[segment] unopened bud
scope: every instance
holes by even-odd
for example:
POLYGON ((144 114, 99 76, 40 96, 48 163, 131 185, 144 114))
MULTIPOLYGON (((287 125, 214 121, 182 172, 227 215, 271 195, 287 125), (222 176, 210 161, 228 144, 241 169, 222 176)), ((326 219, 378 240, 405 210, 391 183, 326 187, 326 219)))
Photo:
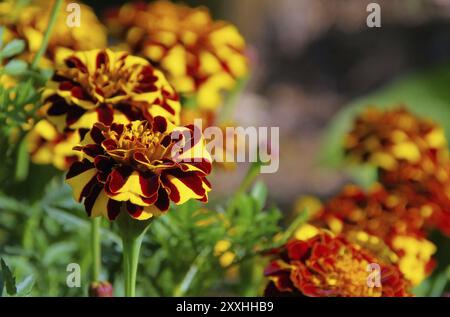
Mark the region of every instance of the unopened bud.
POLYGON ((108 282, 106 281, 102 281, 100 282, 92 282, 89 288, 89 297, 113 297, 113 289, 112 285, 108 282))

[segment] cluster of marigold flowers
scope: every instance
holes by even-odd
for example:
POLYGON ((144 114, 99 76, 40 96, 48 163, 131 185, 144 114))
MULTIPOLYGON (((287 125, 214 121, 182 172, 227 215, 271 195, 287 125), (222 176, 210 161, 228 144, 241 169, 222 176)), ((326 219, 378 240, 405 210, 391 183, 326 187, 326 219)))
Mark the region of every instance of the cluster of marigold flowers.
MULTIPOLYGON (((235 26, 227 22, 214 20, 206 7, 193 8, 163 0, 149 3, 141 2, 129 2, 120 7, 108 10, 104 17, 105 27, 90 7, 80 3, 81 18, 77 27, 67 25, 67 16, 64 11, 70 1, 64 1, 46 51, 40 63, 41 67, 54 69, 55 73, 44 97, 45 106, 41 113, 43 120, 36 125, 29 135, 29 151, 34 164, 52 164, 60 170, 67 170, 71 163, 82 158, 80 153, 71 149, 81 140, 79 129, 88 129, 97 121, 108 123, 112 117, 117 124, 145 118, 144 114, 164 116, 175 124, 190 125, 196 119, 202 119, 204 128, 216 123, 217 117, 225 101, 224 96, 237 88, 239 81, 246 77, 248 70, 245 41, 235 26), (108 48, 108 35, 117 43, 110 47, 109 56, 116 56, 130 62, 123 65, 115 65, 107 75, 106 70, 94 69, 93 62, 98 49, 108 48), (133 86, 139 73, 136 69, 145 60, 155 71, 148 71, 140 87, 133 86), (78 67, 80 58, 86 66, 86 70, 68 65, 74 61, 78 67), (160 88, 161 76, 169 84, 160 88), (70 98, 76 107, 66 107, 64 103, 71 103, 70 98), (97 85, 105 92, 105 97, 99 94, 97 85), (136 65, 134 56, 142 58, 136 65), (68 60, 69 55, 82 55, 68 60), (125 52, 131 56, 125 59, 125 52), (159 99, 157 91, 163 94, 159 99), (96 84, 92 84, 94 75, 96 84), (117 89, 122 90, 115 95, 117 89)), ((32 0, 26 5, 17 9, 20 1, 9 0, 0 5, 0 21, 4 27, 3 42, 7 43, 13 39, 23 39, 27 48, 18 58, 31 62, 42 42, 54 1, 32 0)))
MULTIPOLYGON (((207 119, 207 124, 211 124, 223 103, 223 94, 231 91, 248 72, 248 62, 245 53, 245 43, 235 26, 226 22, 213 20, 206 7, 192 8, 162 0, 147 4, 143 2, 127 3, 119 8, 111 9, 105 17, 106 28, 87 5, 81 4, 80 26, 72 27, 67 24, 66 6, 71 2, 64 1, 40 66, 54 71, 42 94, 41 119, 27 135, 31 160, 37 164, 52 164, 59 169, 67 172, 67 181, 72 187, 76 201, 84 202, 88 214, 92 217, 103 215, 112 220, 117 217, 121 210, 126 211, 135 219, 146 219, 166 211, 171 201, 179 205, 190 199, 206 200, 211 187, 206 177, 211 171, 211 158, 206 150, 203 138, 194 138, 193 118, 207 119), (189 150, 174 156, 174 146, 181 143, 189 150), (107 36, 114 37, 118 44, 108 48, 107 36), (173 140, 174 132, 180 136, 173 140)), ((17 58, 31 62, 42 43, 54 1, 33 0, 18 9, 21 1, 6 1, 0 5, 0 21, 4 27, 3 42, 7 43, 13 39, 23 39, 26 45, 25 51, 17 58)))
POLYGON ((355 119, 353 127, 346 137, 344 147, 348 161, 361 164, 371 164, 377 168, 379 180, 369 191, 354 185, 348 185, 335 197, 323 204, 317 199, 312 198, 301 201, 299 208, 308 210, 311 216, 310 223, 300 227, 295 234, 294 240, 274 251, 275 256, 264 272, 271 279, 265 293, 270 296, 410 296, 411 288, 422 282, 432 271, 436 264, 433 255, 437 248, 428 238, 430 231, 436 229, 448 236, 450 232, 450 162, 447 142, 442 128, 429 120, 420 118, 401 107, 384 111, 374 108, 368 108, 355 119), (368 266, 371 262, 380 265, 380 288, 368 284, 368 266))

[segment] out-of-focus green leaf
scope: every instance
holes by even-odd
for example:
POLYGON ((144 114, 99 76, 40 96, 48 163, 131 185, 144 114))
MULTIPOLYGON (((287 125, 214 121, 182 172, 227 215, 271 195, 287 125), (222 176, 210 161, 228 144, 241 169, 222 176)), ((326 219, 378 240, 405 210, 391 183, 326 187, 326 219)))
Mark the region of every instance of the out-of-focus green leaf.
POLYGON ((259 209, 261 209, 265 206, 268 192, 267 187, 262 181, 257 181, 255 185, 253 187, 251 193, 251 195, 255 200, 259 209))
POLYGON ((24 72, 27 68, 27 63, 21 60, 11 60, 5 65, 4 70, 8 75, 17 76, 23 74, 24 72))
POLYGON ((29 169, 29 156, 27 148, 27 142, 25 137, 21 142, 17 153, 17 159, 15 177, 17 181, 21 181, 25 179, 27 177, 29 169))
POLYGON ((364 188, 368 189, 377 181, 378 177, 378 171, 376 167, 372 165, 368 164, 362 164, 360 165, 352 165, 345 167, 344 171, 357 183, 364 188))
POLYGON ((33 275, 29 275, 22 281, 17 285, 17 296, 22 296, 22 297, 30 295, 35 282, 33 275))
MULTIPOLYGON (((68 229, 72 229, 76 228, 78 230, 83 229, 87 231, 89 228, 90 224, 87 218, 83 219, 72 214, 68 212, 54 207, 46 206, 45 209, 48 215, 52 217, 68 229)), ((104 237, 121 246, 121 240, 119 236, 115 233, 102 227, 101 233, 104 237)))
POLYGON ((447 285, 448 281, 447 271, 443 271, 438 274, 437 274, 433 280, 432 286, 431 287, 429 296, 434 297, 438 297, 442 296, 443 293, 446 285, 447 285))
POLYGON ((412 292, 415 296, 420 297, 424 297, 428 295, 430 291, 431 285, 431 283, 430 278, 429 278, 423 281, 417 286, 412 290, 412 292))
POLYGON ((321 154, 319 158, 320 162, 327 166, 336 167, 341 166, 344 160, 343 145, 344 136, 350 129, 352 125, 353 119, 361 110, 368 106, 374 106, 385 109, 403 105, 419 115, 433 119, 444 127, 448 140, 450 140, 450 96, 450 64, 445 64, 430 70, 420 72, 408 75, 367 96, 358 99, 343 108, 336 116, 324 135, 321 154))
POLYGON ((25 41, 23 40, 17 39, 13 39, 13 40, 6 44, 2 50, 0 52, 2 58, 9 58, 15 55, 19 54, 24 50, 25 46, 25 41))
POLYGON ((64 242, 55 243, 48 247, 47 251, 45 252, 44 256, 41 260, 43 265, 50 266, 55 263, 60 264, 64 264, 72 262, 73 259, 67 257, 78 247, 74 241, 62 241, 64 242))

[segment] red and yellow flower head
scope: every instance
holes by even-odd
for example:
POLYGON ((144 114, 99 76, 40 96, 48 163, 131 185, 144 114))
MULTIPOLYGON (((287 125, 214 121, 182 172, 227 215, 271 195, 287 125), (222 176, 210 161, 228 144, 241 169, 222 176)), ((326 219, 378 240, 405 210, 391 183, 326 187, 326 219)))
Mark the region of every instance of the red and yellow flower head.
POLYGON ((191 198, 207 202, 210 185, 206 178, 211 169, 211 160, 200 132, 195 126, 176 127, 165 118, 157 115, 152 121, 136 121, 126 124, 113 123, 110 127, 99 122, 87 133, 80 146, 75 148, 83 153, 85 159, 72 165, 65 180, 73 189, 74 198, 78 201, 83 201, 89 217, 105 216, 111 220, 115 219, 121 211, 125 211, 133 218, 142 220, 157 216, 169 209, 170 200, 176 204, 182 204, 191 198), (179 145, 185 145, 180 153, 179 145))
POLYGON ((345 144, 345 151, 347 156, 351 161, 372 163, 384 171, 403 171, 403 178, 420 181, 426 177, 435 173, 444 162, 448 162, 449 158, 448 144, 443 129, 432 121, 419 118, 403 108, 398 108, 391 110, 383 111, 376 108, 368 108, 356 118, 352 129, 346 137, 345 144))
MULTIPOLYGON (((60 13, 57 18, 56 23, 49 41, 43 64, 45 67, 52 64, 58 50, 62 48, 77 50, 101 49, 107 47, 107 41, 106 28, 100 23, 93 10, 89 6, 76 2, 80 6, 79 25, 71 26, 68 23, 68 15, 66 9, 67 5, 74 2, 68 0, 63 2, 60 13)), ((45 31, 48 25, 50 15, 54 0, 50 1, 34 0, 28 4, 17 9, 15 8, 21 5, 19 1, 10 1, 4 4, 0 9, 0 20, 6 28, 7 37, 9 36, 25 40, 27 46, 23 58, 30 61, 41 45, 43 40, 45 31), (13 18, 13 12, 17 13, 13 18)))
POLYGON ((248 62, 245 53, 246 46, 243 38, 235 26, 223 21, 213 21, 207 8, 202 7, 194 8, 165 1, 157 1, 149 4, 140 2, 124 4, 120 9, 111 11, 107 19, 107 24, 125 37, 126 43, 134 54, 142 55, 161 68, 179 93, 188 98, 196 97, 196 105, 202 109, 215 109, 222 104, 222 92, 231 90, 236 87, 237 81, 248 74, 248 62))
POLYGON ((272 252, 275 257, 265 269, 265 274, 270 280, 265 290, 265 296, 299 296, 322 297, 400 297, 409 296, 409 286, 396 266, 388 264, 377 258, 357 245, 351 243, 339 236, 334 236, 324 231, 321 231, 313 237, 306 240, 293 240, 272 252), (380 279, 381 285, 370 284, 368 266, 372 264, 378 264, 380 269, 380 279))
POLYGON ((346 153, 349 159, 358 162, 369 162, 379 168, 380 181, 390 192, 394 191, 398 195, 403 196, 408 203, 418 207, 427 206, 421 210, 427 215, 427 225, 433 227, 438 227, 445 235, 450 235, 450 159, 448 145, 443 128, 429 120, 420 118, 409 112, 404 108, 382 111, 375 108, 368 108, 356 118, 352 131, 347 136, 345 144, 346 153))
POLYGON ((60 131, 67 129, 90 129, 97 121, 107 125, 114 123, 126 123, 136 120, 150 120, 157 116, 164 116, 171 122, 178 124, 179 120, 180 105, 177 94, 161 72, 157 70, 144 59, 132 56, 124 52, 115 53, 107 49, 72 53, 61 58, 62 62, 56 69, 55 74, 43 93, 44 108, 48 119, 56 125, 60 131))
POLYGON ((411 281, 415 286, 429 275, 434 267, 435 262, 432 257, 436 250, 434 244, 426 239, 424 226, 430 214, 427 210, 429 206, 427 201, 422 201, 416 205, 401 194, 388 191, 378 183, 368 192, 356 186, 346 186, 341 193, 326 203, 321 210, 315 217, 314 224, 324 227, 337 234, 344 234, 349 240, 369 249, 379 256, 383 253, 386 260, 398 263, 400 269, 407 279, 411 281), (388 255, 385 251, 384 244, 386 244, 392 252, 388 255))

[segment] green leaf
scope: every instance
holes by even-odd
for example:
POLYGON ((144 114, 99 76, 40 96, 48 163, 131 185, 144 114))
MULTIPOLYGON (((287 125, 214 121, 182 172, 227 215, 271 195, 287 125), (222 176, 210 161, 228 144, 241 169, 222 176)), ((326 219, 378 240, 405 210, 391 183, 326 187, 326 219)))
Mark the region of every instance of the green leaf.
POLYGON ((378 179, 378 170, 375 166, 368 164, 363 164, 359 165, 352 165, 345 168, 345 170, 350 177, 358 184, 364 188, 369 189, 378 179))
POLYGON ((442 296, 443 293, 446 285, 447 285, 448 281, 447 273, 448 272, 444 271, 438 274, 434 279, 431 287, 429 296, 434 297, 438 297, 442 296))
POLYGON ((26 278, 17 285, 17 296, 28 296, 30 295, 35 282, 33 275, 28 275, 26 278))
POLYGON ((43 265, 50 266, 56 264, 66 263, 68 259, 69 261, 69 257, 77 248, 76 243, 72 241, 65 241, 61 242, 55 243, 49 247, 41 260, 43 265))
MULTIPOLYGON (((3 41, 4 27, 2 26, 0 26, 0 51, 3 45, 3 41)), ((1 60, 1 55, 0 58, 1 60)), ((0 294, 1 297, 1 293, 0 294)), ((1 289, 0 291, 1 292, 1 289)))
POLYGON ((403 105, 417 114, 434 120, 444 127, 448 140, 450 140, 450 102, 450 63, 429 70, 407 75, 400 79, 369 95, 356 100, 342 109, 337 115, 323 137, 322 144, 322 149, 319 159, 322 164, 333 167, 340 167, 344 161, 343 144, 344 136, 352 127, 353 118, 367 106, 375 106, 383 109, 387 109, 403 105))
POLYGON ((15 283, 15 278, 9 268, 6 264, 2 258, 0 258, 1 269, 2 275, 2 279, 4 282, 6 289, 7 294, 10 295, 14 295, 17 293, 17 289, 15 283))
POLYGON ((25 48, 25 43, 23 40, 17 39, 13 39, 11 42, 7 43, 0 53, 3 59, 4 58, 9 58, 13 56, 21 53, 25 48))
POLYGON ((26 71, 27 67, 27 63, 21 60, 12 60, 8 62, 8 63, 4 68, 5 73, 13 76, 17 76, 22 74, 26 71))
POLYGON ((268 190, 266 185, 265 185, 263 181, 258 181, 253 187, 251 192, 251 196, 254 198, 257 204, 258 209, 260 210, 265 206, 267 197, 268 190))
POLYGON ((23 139, 19 146, 17 154, 17 161, 16 165, 15 178, 17 181, 21 181, 25 179, 28 175, 29 165, 29 156, 27 148, 27 143, 26 138, 23 138, 23 139))

